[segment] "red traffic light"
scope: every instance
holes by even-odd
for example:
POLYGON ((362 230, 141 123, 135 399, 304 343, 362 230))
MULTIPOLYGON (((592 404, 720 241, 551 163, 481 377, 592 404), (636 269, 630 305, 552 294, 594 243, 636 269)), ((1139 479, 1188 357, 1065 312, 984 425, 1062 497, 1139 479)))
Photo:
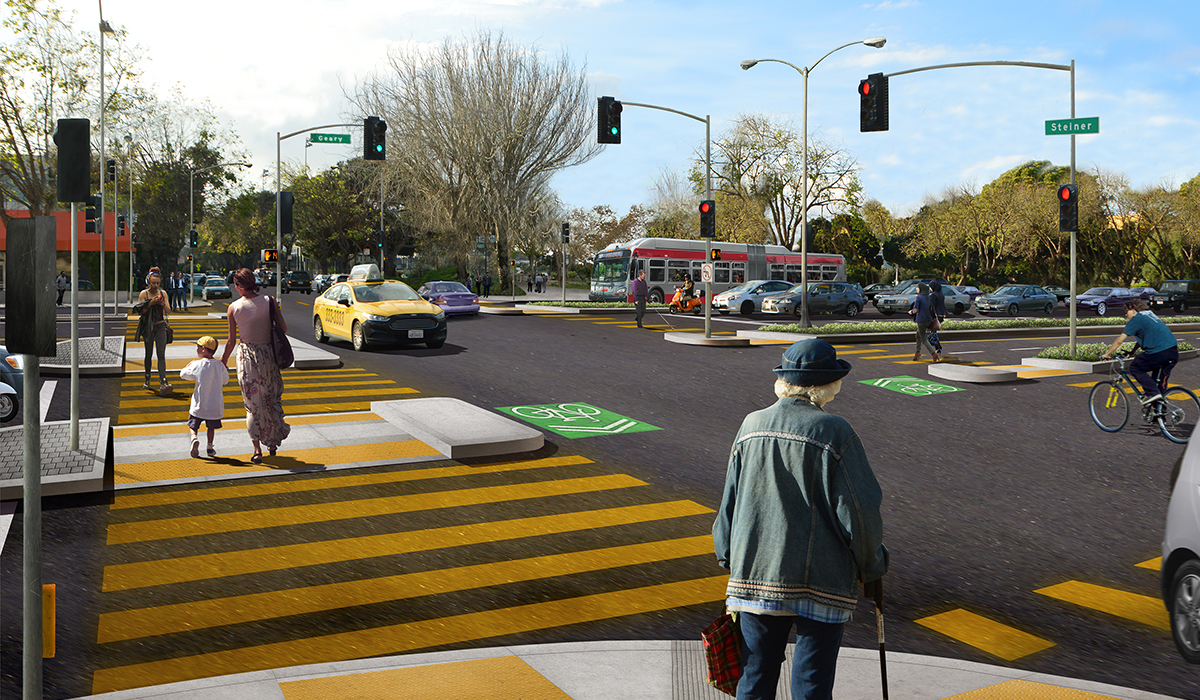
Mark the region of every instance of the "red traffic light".
POLYGON ((870 94, 870 81, 862 80, 864 81, 860 81, 859 90, 861 95, 866 96, 870 94))
POLYGON ((705 214, 709 213, 711 210, 711 201, 705 201, 700 203, 699 209, 700 213, 705 214))
POLYGON ((1070 186, 1061 186, 1059 189, 1059 197, 1064 201, 1068 201, 1072 198, 1073 192, 1070 186))

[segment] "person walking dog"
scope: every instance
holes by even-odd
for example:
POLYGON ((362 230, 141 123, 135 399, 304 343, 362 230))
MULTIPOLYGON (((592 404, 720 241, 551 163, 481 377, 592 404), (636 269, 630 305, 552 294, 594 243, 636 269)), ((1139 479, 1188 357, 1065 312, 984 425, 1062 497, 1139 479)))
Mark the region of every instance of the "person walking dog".
POLYGON ((870 600, 888 568, 888 552, 883 544, 882 493, 858 435, 846 419, 827 413, 824 407, 840 391, 842 380, 851 370, 850 363, 837 359, 835 349, 824 340, 812 339, 795 342, 783 353, 782 364, 775 369, 777 403, 746 416, 731 448, 722 500, 712 530, 718 565, 730 570, 726 606, 736 617, 742 636, 742 674, 737 687, 738 699, 773 699, 791 630, 796 632, 791 687, 794 700, 831 700, 842 630, 857 602, 859 581, 870 600))

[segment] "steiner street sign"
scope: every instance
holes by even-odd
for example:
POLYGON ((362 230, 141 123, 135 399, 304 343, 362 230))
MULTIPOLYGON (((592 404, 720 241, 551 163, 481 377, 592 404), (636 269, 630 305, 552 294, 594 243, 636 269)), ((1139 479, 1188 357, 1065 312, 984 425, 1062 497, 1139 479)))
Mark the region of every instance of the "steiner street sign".
POLYGON ((351 138, 349 134, 330 134, 312 133, 310 136, 312 143, 332 143, 351 144, 351 138))
POLYGON ((1097 134, 1099 130, 1099 118, 1094 116, 1089 118, 1076 118, 1049 120, 1045 121, 1045 135, 1066 135, 1097 134))

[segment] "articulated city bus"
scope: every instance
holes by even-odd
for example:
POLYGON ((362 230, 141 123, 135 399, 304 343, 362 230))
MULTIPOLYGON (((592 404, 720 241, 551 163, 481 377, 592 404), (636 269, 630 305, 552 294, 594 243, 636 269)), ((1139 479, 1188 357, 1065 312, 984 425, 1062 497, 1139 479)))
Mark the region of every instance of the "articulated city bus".
MULTIPOLYGON (((691 274, 700 290, 701 265, 707 261, 705 241, 656 238, 641 238, 624 243, 610 245, 595 256, 589 299, 593 301, 633 301, 631 281, 637 277, 639 271, 645 270, 650 302, 661 302, 673 296, 675 286, 681 284, 685 274, 691 274)), ((721 250, 721 260, 714 263, 713 295, 745 282, 757 280, 784 280, 799 284, 801 275, 801 255, 782 246, 721 242, 713 242, 713 248, 721 250)), ((831 280, 844 281, 846 272, 845 259, 840 255, 809 252, 808 257, 808 279, 812 281, 831 280)))

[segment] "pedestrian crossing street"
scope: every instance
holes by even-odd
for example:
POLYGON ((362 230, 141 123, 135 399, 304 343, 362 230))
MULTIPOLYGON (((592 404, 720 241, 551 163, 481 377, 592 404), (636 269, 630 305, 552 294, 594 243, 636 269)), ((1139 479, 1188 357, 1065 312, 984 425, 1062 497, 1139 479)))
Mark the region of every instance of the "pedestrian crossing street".
MULTIPOLYGON (((1067 580, 1037 589, 1032 593, 1058 602, 1062 611, 1104 625, 1116 622, 1169 640, 1170 630, 1168 615, 1160 597, 1156 594, 1162 558, 1155 558, 1133 565, 1147 572, 1137 592, 1078 580, 1067 580)), ((1006 661, 1013 661, 1056 646, 1051 622, 1043 620, 1009 621, 998 614, 956 608, 914 620, 917 624, 1006 661)))
POLYGON ((622 629, 651 623, 656 612, 722 601, 727 578, 715 563, 710 532, 714 511, 693 501, 668 499, 641 480, 581 456, 559 455, 518 461, 441 462, 357 469, 343 475, 299 474, 211 487, 177 486, 118 493, 110 506, 93 690, 98 693, 227 674, 459 646, 523 643, 525 633, 556 628, 575 638, 584 638, 599 625, 621 618, 622 629))
MULTIPOLYGON (((196 339, 204 335, 211 335, 218 339, 218 358, 228 335, 228 321, 214 317, 177 317, 171 322, 176 337, 172 347, 187 347, 190 354, 185 358, 167 359, 167 378, 175 389, 168 397, 144 389, 143 344, 132 342, 136 329, 136 318, 131 318, 127 324, 126 379, 122 380, 117 420, 117 425, 128 425, 187 421, 192 384, 179 377, 179 370, 196 358, 192 350, 196 339)), ((283 406, 287 415, 318 414, 370 410, 370 402, 410 397, 419 391, 365 370, 345 367, 319 370, 284 370, 283 406)), ((236 376, 236 366, 230 361, 230 384, 224 388, 226 420, 246 418, 236 376)), ((152 364, 151 387, 158 388, 157 357, 152 364)))

